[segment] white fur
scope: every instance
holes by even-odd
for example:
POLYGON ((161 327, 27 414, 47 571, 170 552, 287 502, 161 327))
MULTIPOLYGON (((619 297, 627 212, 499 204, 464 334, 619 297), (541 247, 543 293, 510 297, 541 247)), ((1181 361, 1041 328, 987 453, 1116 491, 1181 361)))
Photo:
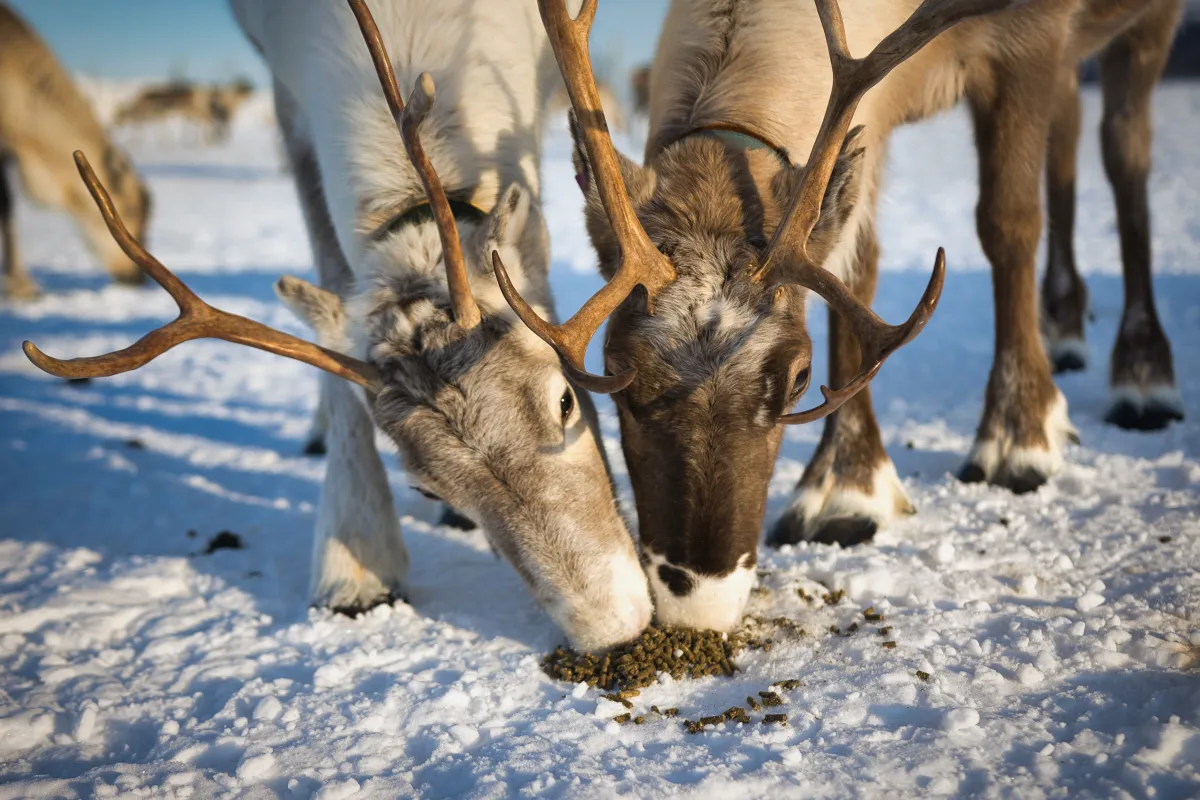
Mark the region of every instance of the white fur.
POLYGON ((648 590, 646 576, 635 556, 625 553, 617 553, 608 558, 608 569, 599 573, 604 585, 597 593, 598 603, 582 609, 576 600, 558 597, 543 603, 543 607, 570 639, 575 648, 582 651, 597 651, 634 639, 644 630, 651 620, 653 609, 648 590))
POLYGON ((872 491, 866 494, 858 488, 839 484, 831 471, 818 486, 801 486, 787 513, 796 513, 803 519, 807 530, 817 531, 824 522, 836 519, 863 518, 873 520, 881 529, 898 516, 914 513, 914 508, 897 474, 893 463, 889 459, 877 465, 872 481, 872 491))
POLYGON ((655 614, 659 622, 669 625, 729 632, 738 627, 756 577, 756 568, 749 564, 751 553, 743 554, 734 570, 722 577, 701 575, 685 568, 670 564, 665 557, 646 550, 649 566, 647 571, 652 592, 655 599, 655 614), (658 577, 658 567, 667 564, 688 574, 695 584, 693 590, 684 597, 677 597, 658 577))
POLYGON ((991 480, 1002 473, 1013 474, 1032 469, 1046 476, 1057 474, 1064 467, 1064 451, 1066 444, 1076 433, 1069 420, 1066 400, 1060 391, 1056 391, 1056 398, 1046 410, 1043 426, 1048 447, 1042 448, 1020 447, 1005 434, 976 440, 968 457, 968 463, 979 466, 987 479, 991 480))

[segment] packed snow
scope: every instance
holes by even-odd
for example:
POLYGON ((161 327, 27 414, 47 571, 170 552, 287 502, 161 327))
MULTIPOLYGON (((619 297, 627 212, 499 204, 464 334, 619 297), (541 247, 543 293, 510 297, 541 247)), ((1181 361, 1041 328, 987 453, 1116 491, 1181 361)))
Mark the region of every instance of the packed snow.
MULTIPOLYGON (((882 208, 883 269, 876 309, 887 319, 903 320, 924 287, 937 245, 946 245, 951 273, 938 311, 924 334, 890 360, 873 386, 883 437, 919 512, 857 548, 807 545, 760 551, 760 579, 750 613, 790 619, 807 634, 779 632, 770 651, 746 651, 735 677, 658 683, 631 700, 644 725, 615 723, 624 708, 585 686, 553 682, 538 665, 562 637, 479 533, 438 528, 438 507, 411 490, 392 456, 390 474, 413 563, 408 603, 379 608, 356 620, 307 607, 310 537, 324 462, 300 454, 317 394, 313 369, 219 341, 190 343, 131 374, 74 386, 38 373, 18 350, 24 338, 61 357, 121 347, 175 312, 164 291, 111 286, 64 216, 19 206, 24 252, 48 295, 32 304, 0 304, 0 797, 491 797, 1048 796, 1180 797, 1200 795, 1200 169, 1200 86, 1170 85, 1157 95, 1152 194, 1157 295, 1189 418, 1159 434, 1131 433, 1105 426, 1106 365, 1123 301, 1114 214, 1096 143, 1098 96, 1087 92, 1077 250, 1093 297, 1092 368, 1059 380, 1084 443, 1069 450, 1067 470, 1031 496, 954 480, 973 437, 992 350, 991 280, 974 234, 975 169, 967 119, 959 112, 897 133, 882 208), (720 713, 786 678, 801 682, 782 694, 788 725, 726 723, 689 735, 682 721, 720 713), (649 713, 651 705, 681 709, 673 720, 649 713), (846 597, 832 606, 821 597, 840 588, 846 597)), ((277 274, 311 274, 305 233, 274 130, 250 114, 221 148, 201 149, 176 133, 130 132, 127 140, 156 197, 150 248, 212 304, 303 334, 271 293, 277 274)), ((554 244, 552 277, 561 312, 576 308, 598 285, 561 124, 545 144, 546 207, 554 244)), ((812 425, 788 430, 772 485, 767 524, 781 511, 821 432, 812 425)), ((599 397, 605 437, 632 520, 632 504, 611 403, 599 397)), ((825 353, 824 313, 818 308, 811 329, 817 354, 825 353)))

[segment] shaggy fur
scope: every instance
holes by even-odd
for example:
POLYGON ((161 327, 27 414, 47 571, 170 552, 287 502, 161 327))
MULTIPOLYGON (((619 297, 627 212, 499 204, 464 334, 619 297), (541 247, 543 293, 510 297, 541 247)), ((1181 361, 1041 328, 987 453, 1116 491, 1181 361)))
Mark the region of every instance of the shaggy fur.
POLYGON ((368 396, 343 386, 325 392, 329 459, 314 553, 314 601, 332 607, 364 607, 401 592, 407 560, 379 455, 358 445, 371 437, 369 414, 396 444, 411 482, 424 494, 444 500, 483 528, 491 543, 522 575, 536 598, 579 648, 604 647, 635 636, 650 619, 647 583, 615 499, 590 399, 571 388, 553 351, 518 323, 500 294, 489 264, 492 249, 499 251, 520 289, 546 315, 553 316, 548 282, 549 240, 538 205, 538 156, 543 110, 553 83, 553 65, 533 0, 415 0, 371 4, 404 94, 422 70, 433 73, 438 97, 419 135, 450 196, 486 211, 480 220, 459 220, 459 234, 482 324, 465 331, 451 317, 441 244, 433 221, 402 222, 407 212, 425 202, 425 192, 407 158, 353 17, 343 1, 233 0, 239 21, 265 54, 276 81, 277 102, 325 292, 297 281, 280 284, 280 295, 334 348, 353 351, 380 369, 384 386, 368 396))

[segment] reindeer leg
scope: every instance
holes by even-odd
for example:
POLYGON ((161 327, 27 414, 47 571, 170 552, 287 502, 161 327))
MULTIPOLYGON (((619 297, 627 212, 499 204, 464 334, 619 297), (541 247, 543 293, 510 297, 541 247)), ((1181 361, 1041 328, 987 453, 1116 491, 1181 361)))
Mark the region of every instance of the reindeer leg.
POLYGON ((1112 354, 1110 378, 1112 402, 1105 421, 1126 429, 1155 430, 1183 417, 1183 406, 1175 381, 1170 345, 1160 323, 1155 306, 1151 274, 1150 216, 1147 191, 1151 144, 1151 95, 1165 64, 1181 8, 1180 0, 1159 0, 1100 54, 1100 66, 1104 105, 1101 130, 1104 164, 1115 198, 1123 267, 1125 299, 1121 325, 1112 354))
POLYGON ((1071 62, 1061 67, 1051 123, 1046 166, 1048 225, 1047 264, 1041 291, 1041 319, 1042 331, 1054 373, 1086 369, 1088 355, 1085 343, 1084 324, 1088 303, 1087 289, 1076 269, 1073 241, 1076 200, 1075 188, 1078 144, 1080 129, 1080 105, 1077 64, 1071 62))
POLYGON ((28 274, 20 257, 11 187, 11 169, 13 157, 6 153, 0 156, 0 233, 3 237, 3 274, 4 278, 3 293, 4 298, 19 300, 33 298, 39 294, 38 286, 28 274))
MULTIPOLYGON (((869 541, 880 527, 899 514, 914 514, 914 509, 902 487, 894 467, 883 446, 874 413, 869 386, 824 420, 823 436, 796 489, 796 497, 769 533, 768 543, 775 546, 809 540, 846 546, 869 541)), ((849 325, 837 314, 829 313, 830 386, 838 387, 849 383, 858 372, 861 359, 859 345, 849 325)), ((879 249, 873 223, 866 219, 858 234, 856 260, 850 272, 849 287, 862 302, 870 306, 877 286, 879 249)))
POLYGON ((967 482, 987 481, 1021 493, 1035 490, 1062 467, 1064 445, 1073 432, 1068 420, 1066 402, 1053 381, 1048 360, 1039 338, 1036 281, 1036 252, 1041 226, 1040 180, 1046 153, 1054 85, 1044 77, 1061 63, 1058 47, 1049 52, 1028 54, 1014 66, 997 67, 990 80, 980 80, 968 90, 979 157, 980 197, 977 208, 977 226, 982 246, 992 266, 995 312, 995 354, 974 446, 959 477, 967 482))

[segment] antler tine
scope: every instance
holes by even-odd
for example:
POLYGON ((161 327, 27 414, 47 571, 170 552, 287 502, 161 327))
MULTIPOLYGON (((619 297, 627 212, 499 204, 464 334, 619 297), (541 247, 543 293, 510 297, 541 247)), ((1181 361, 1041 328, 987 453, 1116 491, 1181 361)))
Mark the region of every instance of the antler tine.
POLYGON ((378 75, 383 93, 400 132, 408 157, 421 181, 434 216, 442 246, 447 275, 447 282, 455 321, 465 329, 472 329, 481 322, 481 313, 471 291, 468 274, 454 217, 442 183, 422 145, 417 131, 432 107, 436 91, 432 76, 427 71, 419 76, 407 106, 402 99, 386 48, 374 19, 364 0, 349 0, 349 5, 356 18, 378 75))
POLYGON ((97 205, 112 236, 126 254, 141 267, 174 298, 181 311, 177 319, 147 334, 127 348, 101 356, 60 360, 47 355, 29 341, 23 342, 23 350, 31 362, 41 370, 58 377, 74 379, 111 376, 139 368, 168 350, 183 342, 201 338, 215 338, 252 347, 304 362, 370 389, 379 385, 379 375, 372 365, 335 352, 237 315, 230 314, 210 306, 193 293, 183 282, 152 255, 130 234, 115 209, 107 192, 96 176, 82 152, 76 150, 74 157, 81 176, 97 205))
POLYGON ((859 101, 874 86, 894 69, 947 29, 966 19, 1022 5, 1030 0, 926 0, 901 26, 886 37, 865 58, 855 59, 850 55, 838 0, 815 0, 831 60, 833 83, 823 120, 806 165, 804 179, 768 246, 756 279, 761 281, 777 263, 776 255, 794 253, 807 260, 806 246, 819 217, 824 195, 859 101))
POLYGON ((921 299, 907 321, 899 326, 888 325, 868 307, 858 301, 846 286, 831 273, 822 269, 808 269, 802 279, 781 279, 780 283, 800 283, 818 293, 829 303, 830 307, 845 316, 853 329, 860 348, 860 371, 848 384, 834 391, 827 386, 820 387, 826 402, 813 409, 781 416, 778 421, 784 424, 802 424, 818 420, 832 413, 866 386, 873 379, 889 356, 914 338, 923 330, 936 308, 943 288, 945 272, 945 250, 939 247, 931 277, 921 299))
POLYGON ((676 277, 673 266, 657 249, 642 227, 621 176, 618 158, 610 136, 590 63, 588 39, 598 0, 585 0, 577 18, 571 19, 564 0, 538 0, 540 13, 574 109, 601 201, 621 251, 621 265, 612 279, 563 325, 553 326, 541 319, 516 291, 497 253, 493 252, 493 263, 501 291, 518 316, 533 331, 556 350, 572 375, 584 388, 607 394, 627 387, 637 373, 633 368, 617 376, 598 376, 585 372, 583 365, 587 345, 599 327, 639 284, 645 288, 651 313, 655 296, 676 277))

